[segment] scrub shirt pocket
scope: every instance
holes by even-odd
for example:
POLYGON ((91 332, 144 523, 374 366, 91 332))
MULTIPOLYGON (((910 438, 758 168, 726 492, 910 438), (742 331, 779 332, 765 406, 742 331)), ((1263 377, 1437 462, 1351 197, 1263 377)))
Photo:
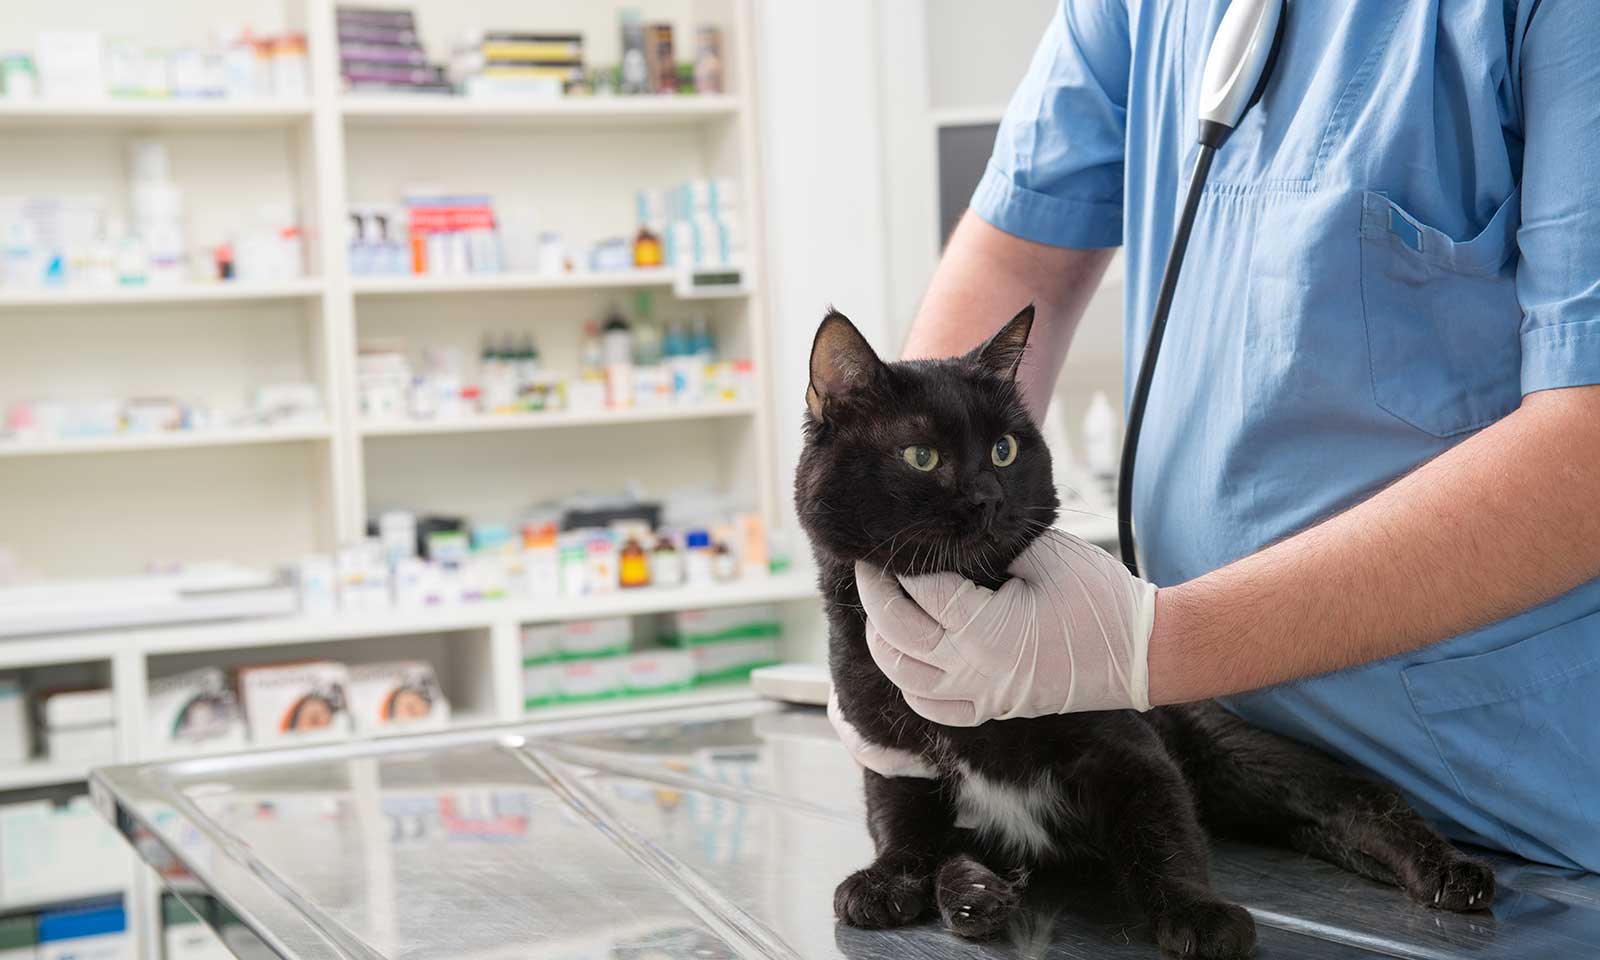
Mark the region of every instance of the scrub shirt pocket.
POLYGON ((1505 848, 1541 862, 1573 861, 1589 869, 1600 868, 1600 652, 1600 614, 1592 614, 1492 652, 1411 666, 1401 673, 1408 695, 1464 802, 1496 819, 1505 848))
POLYGON ((1520 330, 1522 314, 1515 290, 1515 234, 1520 221, 1520 191, 1513 191, 1478 235, 1460 242, 1419 220, 1381 193, 1364 193, 1361 222, 1361 291, 1375 401, 1393 416, 1435 437, 1447 437, 1483 427, 1513 411, 1520 403, 1520 330))

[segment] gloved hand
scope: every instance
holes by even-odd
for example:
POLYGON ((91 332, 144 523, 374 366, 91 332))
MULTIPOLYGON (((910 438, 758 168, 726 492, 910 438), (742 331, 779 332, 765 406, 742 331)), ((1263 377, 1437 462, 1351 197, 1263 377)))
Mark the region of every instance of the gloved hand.
POLYGON ((935 778, 938 772, 914 754, 894 748, 881 746, 865 740, 853 725, 840 714, 836 695, 830 692, 827 708, 827 716, 840 740, 855 760, 862 766, 885 777, 935 778))
POLYGON ((1010 580, 992 592, 956 574, 935 574, 897 579, 876 567, 858 562, 855 569, 858 588, 868 620, 868 648, 879 667, 902 691, 909 706, 928 720, 951 726, 974 726, 989 720, 1095 710, 1149 708, 1147 662, 1157 587, 1130 575, 1120 562, 1098 547, 1053 528, 1039 537, 1009 568, 1010 580))

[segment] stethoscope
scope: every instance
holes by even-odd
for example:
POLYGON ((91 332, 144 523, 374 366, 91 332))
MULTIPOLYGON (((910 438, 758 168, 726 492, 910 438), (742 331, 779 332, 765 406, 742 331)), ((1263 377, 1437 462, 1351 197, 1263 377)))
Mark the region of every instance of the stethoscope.
POLYGON ((1199 111, 1198 151, 1180 216, 1165 265, 1149 335, 1130 404, 1118 478, 1118 527, 1121 558, 1132 574, 1139 575, 1131 513, 1135 462, 1145 409, 1177 283, 1203 189, 1215 155, 1249 109, 1261 98, 1281 45, 1287 0, 1233 0, 1223 17, 1208 52, 1203 73, 1199 111))

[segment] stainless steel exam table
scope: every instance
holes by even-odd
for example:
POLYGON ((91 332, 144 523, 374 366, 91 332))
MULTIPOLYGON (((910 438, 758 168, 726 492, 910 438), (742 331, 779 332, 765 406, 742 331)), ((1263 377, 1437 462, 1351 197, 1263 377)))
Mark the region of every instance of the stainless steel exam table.
MULTIPOLYGON (((871 857, 861 817, 860 775, 835 740, 821 711, 742 700, 713 706, 285 750, 274 753, 110 768, 91 777, 94 800, 173 890, 211 920, 239 956, 290 960, 468 958, 667 960, 671 958, 1113 958, 1158 956, 1146 928, 1102 892, 1040 882, 1030 890, 1029 908, 1001 941, 980 946, 956 940, 935 923, 898 931, 868 932, 838 926, 830 912, 833 886, 871 857)), ((1214 875, 1222 894, 1248 906, 1260 923, 1260 958, 1600 958, 1600 877, 1497 859, 1500 891, 1491 914, 1450 915, 1415 906, 1397 892, 1288 852, 1224 846, 1215 856, 1214 875)))

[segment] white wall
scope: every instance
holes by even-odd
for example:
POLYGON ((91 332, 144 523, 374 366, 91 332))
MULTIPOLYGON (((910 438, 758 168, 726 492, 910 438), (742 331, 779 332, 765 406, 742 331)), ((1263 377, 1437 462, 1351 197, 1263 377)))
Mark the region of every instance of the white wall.
MULTIPOLYGON (((825 304, 832 302, 854 319, 882 354, 897 353, 939 256, 935 122, 941 117, 999 115, 1019 79, 1058 0, 1019 0, 998 4, 976 4, 965 0, 822 0, 805 4, 757 3, 758 88, 767 207, 767 289, 773 322, 779 485, 790 476, 801 444, 799 415, 810 340, 825 304)), ((1069 423, 1075 427, 1095 390, 1103 390, 1121 405, 1121 266, 1119 258, 1085 316, 1056 391, 1069 423)))
POLYGON ((877 25, 873 5, 853 0, 816 0, 806 3, 757 3, 758 110, 762 128, 762 161, 766 190, 765 283, 771 321, 779 481, 786 510, 793 508, 787 489, 801 445, 801 421, 809 351, 814 333, 829 303, 848 315, 880 352, 890 356, 898 349, 886 313, 884 197, 881 176, 883 158, 878 104, 877 25))
POLYGON ((920 0, 926 11, 928 59, 933 68, 928 77, 929 103, 936 109, 1003 107, 1023 74, 1043 30, 1061 0, 1008 0, 998 3, 975 3, 968 0, 920 0))
MULTIPOLYGON (((936 123, 940 118, 998 116, 1024 74, 1045 27, 1062 0, 1017 0, 996 4, 977 4, 960 0, 904 0, 922 5, 926 16, 927 107, 936 123)), ((1077 427, 1093 393, 1104 390, 1120 408, 1122 385, 1122 266, 1120 256, 1108 272, 1105 284, 1086 312, 1058 382, 1055 401, 1063 406, 1067 424, 1077 427)))

